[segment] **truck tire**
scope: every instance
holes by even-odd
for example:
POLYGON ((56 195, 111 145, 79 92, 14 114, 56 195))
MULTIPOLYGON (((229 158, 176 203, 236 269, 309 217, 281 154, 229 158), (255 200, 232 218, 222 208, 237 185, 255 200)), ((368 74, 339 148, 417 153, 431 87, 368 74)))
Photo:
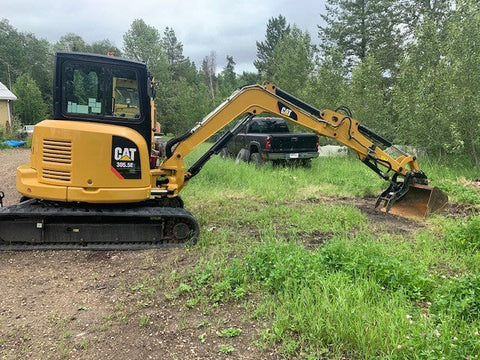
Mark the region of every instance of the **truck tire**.
POLYGON ((226 147, 225 147, 221 149, 220 154, 220 158, 225 159, 229 158, 228 157, 228 152, 226 147))
POLYGON ((306 168, 308 169, 312 167, 312 159, 302 159, 300 163, 302 167, 306 168))
POLYGON ((264 162, 264 161, 260 154, 256 152, 251 154, 250 157, 249 161, 255 165, 255 167, 259 167, 263 166, 264 162))
POLYGON ((249 160, 250 154, 249 150, 242 148, 237 155, 235 162, 237 164, 241 162, 248 162, 249 160))

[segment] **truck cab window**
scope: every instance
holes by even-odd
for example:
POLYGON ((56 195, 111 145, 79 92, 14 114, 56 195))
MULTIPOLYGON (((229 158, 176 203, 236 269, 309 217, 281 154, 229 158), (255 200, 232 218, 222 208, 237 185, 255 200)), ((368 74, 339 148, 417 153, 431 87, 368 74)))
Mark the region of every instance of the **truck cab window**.
POLYGON ((257 122, 255 121, 250 124, 249 132, 252 133, 261 133, 261 125, 257 122))

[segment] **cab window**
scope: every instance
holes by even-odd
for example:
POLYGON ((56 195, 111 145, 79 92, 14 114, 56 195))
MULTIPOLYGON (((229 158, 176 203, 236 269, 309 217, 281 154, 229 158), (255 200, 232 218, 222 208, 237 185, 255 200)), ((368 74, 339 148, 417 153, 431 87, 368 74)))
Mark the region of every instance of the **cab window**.
POLYGON ((114 116, 117 116, 131 118, 139 118, 139 99, 138 94, 137 81, 132 79, 127 78, 113 77, 113 110, 114 116))
POLYGON ((139 93, 137 76, 135 71, 118 68, 117 69, 105 68, 100 65, 79 64, 69 63, 64 67, 65 91, 65 96, 63 110, 68 115, 78 116, 84 118, 101 118, 104 120, 110 118, 137 119, 141 118, 139 102, 139 93))

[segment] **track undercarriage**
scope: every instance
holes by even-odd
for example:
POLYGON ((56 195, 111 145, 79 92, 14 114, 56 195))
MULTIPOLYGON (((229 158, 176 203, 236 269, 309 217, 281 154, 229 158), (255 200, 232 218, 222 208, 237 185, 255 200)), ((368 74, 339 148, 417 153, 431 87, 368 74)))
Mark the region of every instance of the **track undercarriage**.
POLYGON ((173 247, 196 243, 199 233, 199 226, 197 221, 188 211, 184 210, 182 200, 174 198, 161 201, 148 201, 140 203, 107 205, 103 204, 69 203, 62 203, 31 199, 9 207, 0 208, 0 250, 64 250, 68 249, 97 250, 131 250, 173 247))

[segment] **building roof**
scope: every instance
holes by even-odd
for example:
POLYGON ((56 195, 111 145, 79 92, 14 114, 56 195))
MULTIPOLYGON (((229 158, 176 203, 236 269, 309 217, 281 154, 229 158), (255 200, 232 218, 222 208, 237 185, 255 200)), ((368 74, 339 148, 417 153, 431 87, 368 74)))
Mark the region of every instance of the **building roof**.
POLYGON ((17 100, 17 98, 4 84, 0 82, 0 100, 17 100))

